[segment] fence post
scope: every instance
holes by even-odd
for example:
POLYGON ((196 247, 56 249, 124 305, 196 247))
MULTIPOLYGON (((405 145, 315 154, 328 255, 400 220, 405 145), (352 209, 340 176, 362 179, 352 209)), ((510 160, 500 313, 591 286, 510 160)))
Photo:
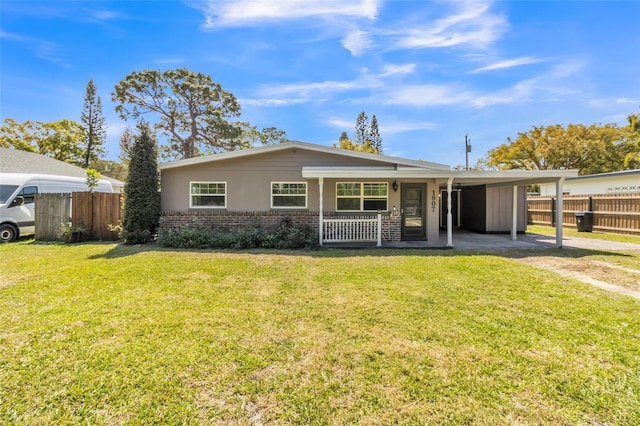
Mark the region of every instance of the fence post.
POLYGON ((553 228, 556 224, 555 217, 556 203, 556 199, 552 197, 551 200, 551 225, 553 228))

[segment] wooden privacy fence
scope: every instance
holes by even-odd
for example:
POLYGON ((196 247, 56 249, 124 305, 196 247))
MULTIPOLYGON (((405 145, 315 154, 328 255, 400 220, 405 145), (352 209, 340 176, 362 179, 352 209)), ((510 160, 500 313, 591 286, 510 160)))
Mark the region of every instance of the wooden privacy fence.
POLYGON ((109 225, 115 225, 119 223, 121 219, 121 195, 118 193, 90 192, 73 192, 72 215, 72 229, 76 229, 84 227, 92 240, 113 241, 118 239, 117 233, 109 230, 109 225))
MULTIPOLYGON (((600 194, 596 195, 564 195, 563 200, 563 227, 577 228, 576 213, 588 211, 593 212, 593 230, 597 231, 640 235, 640 194, 600 194)), ((534 196, 528 196, 528 224, 550 225, 555 226, 556 197, 534 196)))
POLYGON ((93 240, 114 241, 118 239, 118 233, 109 230, 109 225, 117 225, 121 220, 121 194, 117 193, 89 192, 75 192, 60 194, 37 194, 35 206, 36 240, 51 241, 61 239, 61 231, 64 226, 70 224, 70 231, 82 230, 82 236, 93 240))
POLYGON ((37 193, 35 199, 35 205, 34 209, 35 221, 35 239, 41 241, 55 241, 60 239, 60 234, 62 226, 71 222, 71 193, 37 193))

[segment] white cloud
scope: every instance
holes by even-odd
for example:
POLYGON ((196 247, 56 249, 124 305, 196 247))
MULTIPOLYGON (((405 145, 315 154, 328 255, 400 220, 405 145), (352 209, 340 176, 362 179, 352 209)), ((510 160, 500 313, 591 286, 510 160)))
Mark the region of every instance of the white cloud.
POLYGON ((294 94, 303 97, 312 97, 317 94, 324 94, 342 92, 383 86, 382 82, 368 78, 361 78, 350 81, 326 81, 314 83, 302 83, 266 86, 261 89, 260 93, 267 96, 274 95, 281 95, 294 94))
POLYGON ((97 10, 95 11, 91 11, 90 14, 93 18, 100 20, 111 20, 116 19, 120 17, 120 13, 106 10, 97 10))
POLYGON ((418 27, 392 33, 393 39, 393 48, 404 49, 449 47, 459 45, 469 45, 480 48, 486 47, 498 39, 508 29, 508 22, 504 16, 491 12, 490 8, 491 4, 476 1, 452 2, 457 9, 456 12, 446 17, 438 19, 431 23, 427 22, 418 27))
POLYGON ((276 21, 316 17, 334 19, 339 16, 354 18, 362 18, 373 20, 377 17, 379 6, 379 0, 340 1, 332 0, 256 0, 248 1, 226 0, 185 0, 186 4, 201 11, 205 17, 205 28, 240 26, 245 26, 268 21, 276 21))
POLYGON ((383 103, 390 105, 401 105, 419 107, 437 106, 457 104, 465 104, 475 97, 473 93, 464 90, 453 85, 416 84, 418 85, 408 85, 396 87, 384 94, 381 98, 384 99, 383 103))
POLYGON ((616 100, 617 105, 618 104, 628 104, 639 105, 640 103, 640 99, 619 98, 616 99, 616 100))
POLYGON ((330 118, 327 120, 327 124, 333 127, 340 129, 352 129, 355 125, 355 121, 353 120, 348 120, 336 118, 330 118))
POLYGON ((386 134, 393 134, 406 132, 410 131, 425 130, 430 130, 435 129, 439 126, 436 124, 431 122, 421 121, 393 121, 380 124, 380 129, 381 133, 386 134))
POLYGON ((400 65, 388 64, 383 66, 381 72, 370 74, 368 69, 363 68, 357 78, 350 80, 330 80, 319 82, 264 85, 258 91, 258 98, 244 101, 251 105, 272 106, 282 106, 307 102, 323 102, 335 94, 362 90, 379 89, 385 86, 385 78, 389 76, 410 74, 415 71, 415 64, 404 64, 400 65))
POLYGON ((122 134, 127 127, 131 127, 130 125, 121 121, 117 121, 115 122, 108 122, 106 128, 106 133, 107 137, 112 138, 117 138, 119 139, 122 134))
MULTIPOLYGON (((438 127, 435 123, 424 121, 406 121, 394 119, 389 120, 383 120, 383 122, 379 122, 379 127, 381 134, 387 135, 398 134, 414 131, 427 130, 432 130, 438 127)), ((347 130, 347 134, 354 129, 355 123, 355 119, 345 119, 332 117, 326 120, 327 124, 332 127, 343 131, 347 130)))
POLYGON ((154 60, 154 63, 161 64, 178 64, 183 63, 185 62, 184 58, 174 57, 175 58, 169 57, 167 58, 162 58, 154 60))
POLYGON ((342 40, 342 44, 344 48, 350 51, 353 56, 357 56, 361 55, 364 51, 368 50, 372 45, 371 40, 367 32, 360 30, 355 30, 346 35, 342 40))
POLYGON ((492 92, 484 92, 453 83, 444 85, 424 84, 408 85, 389 88, 381 96, 385 104, 419 107, 426 107, 450 105, 479 108, 502 104, 517 104, 531 101, 537 97, 542 101, 557 101, 559 96, 563 98, 583 92, 581 87, 574 88, 567 80, 572 78, 583 66, 577 62, 569 61, 557 65, 546 73, 520 81, 509 87, 492 92), (541 94, 551 94, 552 98, 542 98, 541 94))
POLYGON ((541 59, 532 57, 521 57, 518 58, 500 61, 474 70, 470 73, 479 73, 488 71, 504 69, 511 68, 519 66, 543 62, 545 59, 541 59))
POLYGON ((414 63, 407 64, 399 65, 392 64, 388 64, 384 66, 381 74, 378 74, 382 77, 397 75, 413 74, 415 72, 416 64, 414 63))
POLYGON ((64 61, 60 52, 59 46, 55 43, 49 41, 7 32, 0 31, 0 39, 3 39, 20 43, 30 46, 36 57, 47 61, 65 66, 69 66, 64 61))
POLYGON ((240 98, 239 101, 241 105, 245 105, 259 107, 270 107, 286 106, 298 104, 307 103, 314 100, 316 101, 320 101, 320 99, 300 98, 276 98, 268 99, 270 98, 258 99, 240 98))

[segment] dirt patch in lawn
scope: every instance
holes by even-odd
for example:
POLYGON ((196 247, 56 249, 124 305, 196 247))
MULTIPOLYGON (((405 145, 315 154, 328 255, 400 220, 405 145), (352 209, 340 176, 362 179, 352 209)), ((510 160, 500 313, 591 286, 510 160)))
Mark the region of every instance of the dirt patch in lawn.
POLYGON ((555 272, 561 275, 579 280, 588 284, 594 285, 609 291, 628 295, 640 299, 640 269, 631 269, 603 261, 591 259, 583 257, 575 258, 570 257, 542 256, 527 256, 514 259, 520 262, 543 269, 555 272))

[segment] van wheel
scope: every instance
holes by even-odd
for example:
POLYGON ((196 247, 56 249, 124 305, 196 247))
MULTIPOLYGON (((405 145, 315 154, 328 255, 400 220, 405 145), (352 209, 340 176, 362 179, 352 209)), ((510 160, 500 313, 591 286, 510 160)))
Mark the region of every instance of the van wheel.
POLYGON ((16 239, 18 234, 17 229, 13 226, 9 224, 3 224, 1 225, 0 226, 0 242, 4 243, 5 242, 10 242, 16 239))

